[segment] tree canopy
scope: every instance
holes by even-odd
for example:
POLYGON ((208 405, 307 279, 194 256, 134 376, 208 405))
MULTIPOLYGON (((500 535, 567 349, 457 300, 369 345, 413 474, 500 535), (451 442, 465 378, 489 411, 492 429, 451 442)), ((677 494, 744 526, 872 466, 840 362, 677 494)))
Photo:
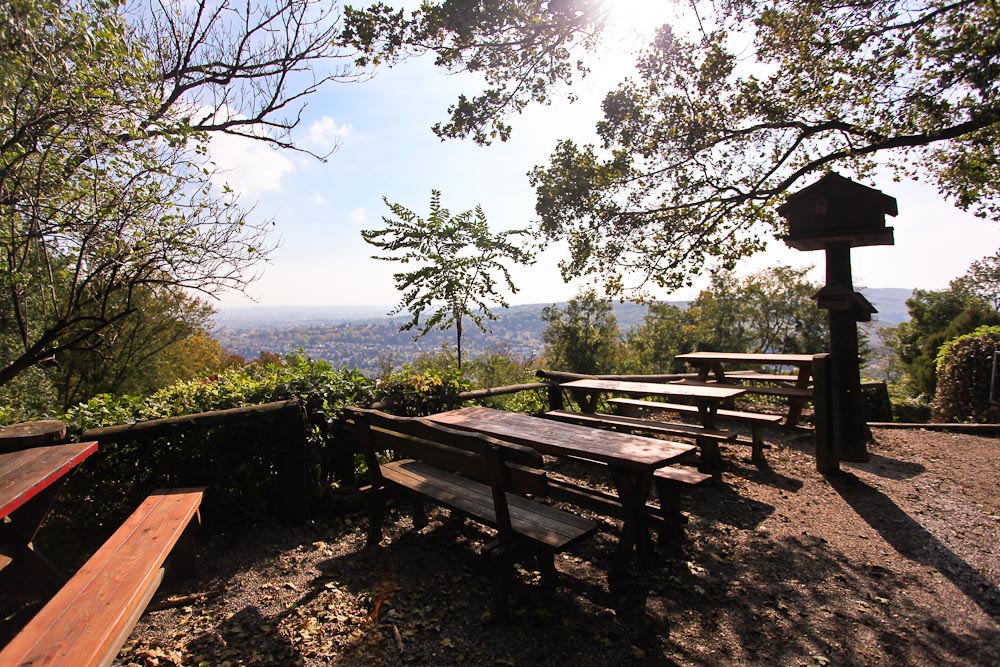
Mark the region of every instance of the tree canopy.
POLYGON ((566 85, 588 70, 582 56, 598 42, 608 19, 608 6, 601 0, 446 0, 422 2, 419 8, 408 12, 379 2, 365 9, 346 7, 342 40, 360 52, 355 62, 362 67, 384 63, 395 64, 415 56, 433 53, 436 65, 454 72, 470 72, 481 76, 485 84, 484 90, 471 98, 463 94, 448 108, 449 120, 435 124, 434 132, 443 138, 473 138, 478 144, 489 144, 496 140, 506 141, 511 133, 510 118, 531 103, 549 103, 556 88, 566 85))
POLYGON ((572 255, 561 266, 566 278, 590 274, 604 278, 611 292, 652 286, 679 288, 716 260, 727 269, 784 230, 774 210, 789 190, 803 185, 808 176, 835 167, 853 171, 858 178, 870 177, 879 164, 899 176, 927 177, 956 205, 997 221, 1000 217, 1000 8, 993 0, 868 0, 846 3, 835 0, 724 0, 712 3, 692 3, 701 28, 687 37, 664 25, 638 61, 638 73, 604 98, 599 146, 560 141, 548 164, 533 171, 541 230, 549 240, 568 239, 572 255))
POLYGON ((192 3, 106 0, 75 2, 11 0, 0 9, 0 324, 3 334, 0 386, 26 369, 70 351, 101 349, 103 335, 124 324, 152 294, 181 290, 205 294, 246 287, 268 255, 269 221, 254 218, 229 189, 216 186, 206 149, 213 133, 253 138, 283 149, 295 147, 290 137, 305 97, 328 80, 349 77, 353 67, 291 79, 301 70, 337 56, 338 25, 317 0, 283 0, 247 5, 201 0, 192 3))
POLYGON ((557 370, 587 374, 612 373, 618 369, 623 349, 617 320, 610 301, 601 297, 595 289, 583 289, 561 309, 555 304, 543 308, 542 320, 548 324, 543 333, 544 353, 548 367, 557 370))

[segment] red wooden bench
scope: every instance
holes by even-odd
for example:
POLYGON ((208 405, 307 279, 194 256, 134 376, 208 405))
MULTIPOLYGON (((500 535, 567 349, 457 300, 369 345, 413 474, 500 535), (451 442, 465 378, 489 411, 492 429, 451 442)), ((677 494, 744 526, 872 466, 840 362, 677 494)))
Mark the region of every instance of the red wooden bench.
POLYGON ((10 642, 0 653, 0 666, 87 667, 106 666, 112 663, 162 581, 169 557, 171 574, 178 577, 193 574, 194 548, 193 534, 199 522, 199 508, 203 493, 201 488, 154 491, 144 502, 10 642))

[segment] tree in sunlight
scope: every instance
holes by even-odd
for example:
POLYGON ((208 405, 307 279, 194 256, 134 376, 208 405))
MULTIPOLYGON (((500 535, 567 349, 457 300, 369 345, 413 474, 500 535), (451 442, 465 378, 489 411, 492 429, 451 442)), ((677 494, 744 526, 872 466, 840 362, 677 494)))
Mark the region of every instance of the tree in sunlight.
POLYGON ((433 189, 428 218, 422 218, 400 204, 384 200, 394 217, 383 217, 386 228, 361 231, 363 240, 389 254, 372 256, 383 261, 417 265, 416 269, 394 273, 396 289, 402 293, 401 301, 389 315, 404 313, 410 318, 399 331, 418 330, 414 338, 418 339, 434 329, 455 329, 458 369, 462 367, 463 322, 467 317, 482 331, 487 332, 486 320, 496 320, 492 307, 507 308, 505 292, 517 293, 506 263, 529 263, 533 261, 532 251, 517 244, 514 239, 527 234, 523 229, 492 233, 481 206, 455 215, 441 205, 441 192, 433 189))
POLYGON ((542 320, 548 325, 543 333, 546 364, 551 369, 587 374, 611 373, 617 370, 622 357, 623 347, 616 317, 610 301, 602 298, 595 289, 584 289, 568 302, 565 308, 561 309, 556 305, 547 306, 543 311, 542 320))
POLYGON ((868 180, 880 166, 897 177, 928 178, 954 205, 996 222, 1000 218, 1000 6, 992 0, 929 1, 886 0, 846 3, 823 0, 727 0, 691 3, 699 27, 687 36, 664 25, 638 60, 638 72, 603 99, 603 118, 597 125, 600 145, 582 144, 571 138, 559 142, 547 165, 533 170, 541 230, 550 241, 567 240, 572 254, 561 266, 565 278, 594 275, 604 279, 610 294, 625 291, 622 273, 636 278, 636 293, 651 285, 670 290, 690 284, 693 277, 716 263, 731 269, 738 259, 763 249, 768 239, 784 235, 784 225, 775 210, 789 192, 835 166, 868 180))

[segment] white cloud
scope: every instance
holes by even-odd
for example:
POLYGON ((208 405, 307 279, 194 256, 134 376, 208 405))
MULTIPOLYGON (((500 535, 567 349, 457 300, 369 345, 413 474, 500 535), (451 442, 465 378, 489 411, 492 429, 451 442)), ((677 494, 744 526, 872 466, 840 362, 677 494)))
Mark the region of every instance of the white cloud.
POLYGON ((365 208, 357 208, 350 211, 349 216, 350 221, 358 225, 359 225, 365 222, 367 215, 365 208))
POLYGON ((321 195, 317 194, 312 194, 307 197, 307 202, 317 205, 325 205, 329 203, 329 200, 325 197, 321 195))
POLYGON ((349 124, 340 125, 332 118, 328 116, 323 116, 317 121, 311 124, 308 130, 307 140, 312 145, 322 151, 330 151, 337 147, 342 139, 346 138, 352 132, 352 126, 349 124))
POLYGON ((235 191, 241 195, 252 196, 260 192, 279 192, 282 188, 282 178, 295 170, 293 163, 286 157, 261 141, 217 133, 210 138, 209 151, 210 162, 215 165, 216 170, 211 179, 214 185, 221 188, 225 182, 235 191))

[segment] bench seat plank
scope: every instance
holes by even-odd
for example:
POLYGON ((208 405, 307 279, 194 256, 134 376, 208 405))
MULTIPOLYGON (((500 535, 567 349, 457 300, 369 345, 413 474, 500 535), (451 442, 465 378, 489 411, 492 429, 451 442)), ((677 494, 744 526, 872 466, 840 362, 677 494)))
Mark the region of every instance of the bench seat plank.
POLYGON ((812 399, 812 390, 793 387, 777 386, 745 385, 721 383, 714 381, 709 381, 705 382, 688 380, 681 380, 677 384, 688 384, 698 386, 738 389, 742 389, 749 393, 753 393, 786 397, 812 399))
POLYGON ((795 384, 799 381, 799 376, 790 374, 778 374, 749 371, 738 371, 727 371, 725 375, 727 379, 740 380, 746 380, 760 382, 769 382, 795 384))
POLYGON ((670 422, 663 422, 653 421, 624 416, 583 413, 561 410, 554 410, 544 413, 547 418, 595 427, 620 427, 682 437, 702 438, 718 442, 734 441, 738 435, 728 431, 709 429, 700 426, 670 422))
MULTIPOLYGON (((649 401, 637 399, 613 398, 608 401, 611 405, 647 409, 651 411, 674 412, 689 414, 698 414, 698 407, 690 405, 649 401)), ((716 412, 718 417, 731 419, 735 421, 750 423, 757 423, 765 425, 778 425, 784 418, 780 415, 721 409, 716 412)))
POLYGON ((706 482, 712 479, 712 475, 704 473, 691 469, 668 466, 656 470, 654 473, 654 479, 670 480, 669 481, 691 486, 696 486, 706 482))
MULTIPOLYGON (((415 460, 404 460, 382 465, 382 472, 385 480, 403 486, 444 506, 467 514, 489 525, 495 526, 496 519, 491 486, 453 474, 415 460)), ((512 527, 516 533, 558 551, 563 550, 595 530, 596 525, 591 521, 518 495, 507 493, 507 499, 512 527)))
POLYGON ((60 666, 73 667, 111 664, 162 580, 164 563, 198 512, 202 496, 202 489, 180 489, 156 492, 147 499, 11 641, 0 654, 0 665, 60 666))
MULTIPOLYGON (((718 409, 717 417, 739 422, 749 424, 751 429, 752 460, 757 463, 761 463, 765 461, 763 449, 768 446, 764 443, 763 434, 763 428, 770 426, 776 426, 784 419, 779 415, 766 414, 724 409, 718 409)), ((697 407, 690 405, 622 398, 609 399, 609 403, 618 410, 627 414, 633 413, 637 410, 647 410, 651 412, 673 412, 696 415, 699 411, 697 407)), ((748 444, 738 437, 735 442, 742 444, 748 444)))

